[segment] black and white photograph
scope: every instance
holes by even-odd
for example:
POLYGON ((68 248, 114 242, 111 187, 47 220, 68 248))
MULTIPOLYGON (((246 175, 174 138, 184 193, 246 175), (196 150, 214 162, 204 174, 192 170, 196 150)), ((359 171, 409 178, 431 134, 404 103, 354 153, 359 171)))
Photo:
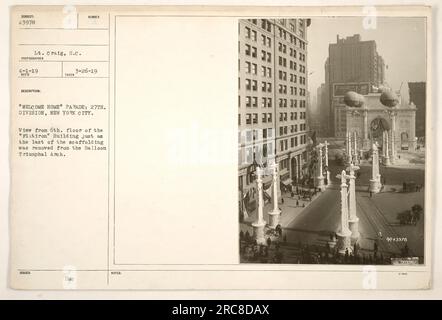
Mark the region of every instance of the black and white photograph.
POLYGON ((425 265, 425 232, 426 96, 427 69, 426 50, 426 17, 369 17, 266 18, 242 19, 238 21, 238 165, 239 253, 241 263, 378 265, 425 265))
POLYGON ((116 290, 182 293, 188 291, 204 297, 212 293, 231 299, 248 294, 252 299, 263 297, 263 306, 242 307, 236 300, 228 307, 203 309, 183 303, 170 307, 170 316, 243 315, 266 310, 267 300, 291 297, 301 299, 300 292, 313 295, 390 298, 403 291, 403 296, 429 296, 440 271, 441 219, 437 219, 438 187, 438 120, 437 75, 441 73, 435 50, 441 42, 436 34, 437 9, 430 5, 324 4, 277 4, 262 5, 96 6, 92 5, 12 6, 9 11, 9 59, 4 69, 8 71, 4 110, 8 112, 6 142, 8 183, 6 239, 8 291, 52 290, 110 292, 116 290))

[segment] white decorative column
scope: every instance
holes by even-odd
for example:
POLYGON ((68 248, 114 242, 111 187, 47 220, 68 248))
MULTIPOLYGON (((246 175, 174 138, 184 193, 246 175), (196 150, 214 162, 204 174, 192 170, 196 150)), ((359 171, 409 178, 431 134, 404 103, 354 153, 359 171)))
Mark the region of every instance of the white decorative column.
POLYGON ((356 178, 355 171, 361 168, 350 163, 350 166, 346 169, 350 172, 349 179, 349 228, 351 232, 351 237, 352 245, 359 240, 360 234, 358 230, 358 226, 359 218, 357 217, 356 202, 355 180, 356 178))
POLYGON ((384 133, 384 137, 385 137, 384 141, 384 145, 383 147, 385 156, 384 157, 384 165, 387 166, 391 165, 390 161, 389 152, 389 144, 388 133, 387 131, 383 131, 384 133))
POLYGON ((353 155, 351 139, 351 134, 352 133, 348 132, 347 140, 348 148, 348 163, 351 163, 352 161, 352 155, 353 155))
POLYGON ((391 150, 390 155, 391 153, 391 158, 390 160, 393 165, 396 159, 396 115, 396 111, 390 111, 387 113, 389 113, 391 121, 390 140, 390 146, 389 146, 391 150))
POLYGON ((348 140, 349 134, 349 133, 350 132, 346 131, 345 144, 346 149, 346 153, 347 157, 349 154, 349 149, 350 151, 349 146, 348 140))
POLYGON ((416 151, 417 143, 417 139, 415 131, 415 114, 416 110, 415 109, 412 113, 410 124, 411 125, 410 132, 409 143, 409 147, 412 151, 416 151))
POLYGON ((328 169, 329 164, 328 159, 328 146, 329 144, 326 140, 324 144, 325 150, 325 161, 326 173, 327 183, 327 187, 331 185, 330 176, 330 171, 328 169))
POLYGON ((258 198, 258 215, 257 219, 258 220, 253 223, 252 222, 253 231, 253 235, 258 244, 266 244, 266 241, 264 235, 264 229, 266 224, 263 218, 263 210, 264 206, 263 193, 263 187, 262 178, 263 172, 261 168, 260 167, 256 167, 257 180, 258 198))
POLYGON ((273 173, 273 209, 272 211, 268 213, 269 217, 269 226, 270 228, 274 228, 279 224, 280 216, 281 212, 278 207, 278 184, 277 186, 278 180, 278 165, 275 161, 272 165, 273 173))
POLYGON ((358 154, 357 149, 358 151, 357 146, 358 146, 357 141, 357 132, 355 131, 353 132, 354 140, 354 148, 353 152, 354 154, 354 162, 357 163, 358 161, 358 154))
POLYGON ((392 114, 392 143, 391 145, 393 158, 395 159, 396 157, 396 112, 393 111, 392 114))
POLYGON ((392 129, 391 136, 391 155, 392 161, 393 163, 396 159, 396 151, 395 136, 396 134, 395 129, 392 129))
POLYGON ((322 165, 323 167, 322 156, 323 156, 322 149, 323 145, 322 144, 318 144, 316 147, 318 150, 318 154, 317 173, 317 178, 316 176, 317 183, 317 187, 322 191, 326 190, 325 189, 324 181, 323 170, 322 165))
POLYGON ((370 148, 370 141, 368 135, 368 111, 365 106, 364 108, 363 115, 363 149, 365 150, 369 150, 370 148))
POLYGON ((340 228, 337 234, 338 238, 338 244, 337 242, 338 250, 339 254, 345 254, 347 250, 350 252, 352 251, 351 242, 351 236, 352 234, 349 228, 348 221, 348 214, 347 191, 347 185, 346 180, 348 177, 346 173, 344 169, 341 174, 336 177, 341 179, 341 219, 340 228))
POLYGON ((376 143, 373 143, 372 150, 372 178, 370 181, 370 185, 369 190, 374 193, 378 193, 380 190, 380 180, 379 167, 379 163, 378 148, 376 143))
POLYGON ((385 144, 386 146, 385 137, 385 131, 383 131, 382 134, 382 157, 385 157, 386 156, 385 151, 385 144))

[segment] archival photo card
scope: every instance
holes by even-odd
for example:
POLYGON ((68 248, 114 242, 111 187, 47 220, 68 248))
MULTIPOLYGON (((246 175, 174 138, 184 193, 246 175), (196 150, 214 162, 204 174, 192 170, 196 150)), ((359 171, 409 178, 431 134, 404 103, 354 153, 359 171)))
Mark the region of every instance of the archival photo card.
POLYGON ((419 6, 369 7, 293 7, 18 6, 11 8, 10 90, 11 94, 10 157, 10 287, 17 289, 243 290, 346 289, 426 289, 431 287, 432 185, 433 141, 431 123, 431 8, 419 6))

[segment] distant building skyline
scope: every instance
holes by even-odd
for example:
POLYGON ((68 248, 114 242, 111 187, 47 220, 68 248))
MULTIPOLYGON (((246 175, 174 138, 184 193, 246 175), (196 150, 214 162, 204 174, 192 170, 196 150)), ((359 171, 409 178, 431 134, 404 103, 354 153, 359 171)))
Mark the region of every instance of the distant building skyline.
POLYGON ((342 39, 337 34, 336 42, 330 44, 328 49, 329 55, 324 66, 325 70, 325 87, 327 88, 325 104, 321 105, 321 110, 329 115, 323 126, 328 128, 328 135, 339 137, 345 136, 347 130, 346 119, 346 113, 334 89, 336 85, 347 84, 352 84, 352 87, 370 88, 371 86, 378 87, 384 84, 385 76, 385 63, 383 59, 379 54, 377 50, 376 41, 372 40, 363 40, 359 34, 355 34, 342 39), (358 84, 363 84, 363 87, 358 84))
POLYGON ((416 137, 425 137, 425 126, 426 120, 425 122, 426 104, 426 82, 408 82, 409 94, 409 100, 416 105, 416 137))
POLYGON ((328 56, 328 45, 336 42, 336 37, 343 38, 359 33, 363 41, 375 40, 378 53, 382 56, 386 64, 385 77, 386 83, 395 90, 401 89, 401 95, 408 100, 407 82, 421 82, 426 81, 426 44, 425 29, 426 23, 425 18, 383 17, 377 17, 376 29, 364 29, 363 24, 363 17, 320 17, 313 18, 309 32, 316 36, 309 37, 309 53, 308 57, 309 71, 309 92, 317 92, 317 88, 324 82, 325 74, 324 66, 328 56))
POLYGON ((337 34, 336 42, 329 44, 329 53, 327 65, 329 69, 325 76, 325 81, 332 83, 352 83, 369 82, 375 85, 379 85, 385 82, 385 63, 383 58, 377 51, 376 41, 372 40, 366 40, 361 38, 360 34, 355 34, 342 39, 337 34))

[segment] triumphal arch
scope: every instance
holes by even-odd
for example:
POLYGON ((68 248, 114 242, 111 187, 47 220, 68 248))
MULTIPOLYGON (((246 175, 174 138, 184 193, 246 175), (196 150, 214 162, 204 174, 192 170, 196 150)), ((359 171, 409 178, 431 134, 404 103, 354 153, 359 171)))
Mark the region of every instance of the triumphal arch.
POLYGON ((412 103, 408 103, 402 100, 399 95, 388 89, 374 93, 360 94, 353 91, 349 91, 344 95, 343 100, 345 107, 347 130, 347 135, 356 136, 358 145, 365 151, 369 150, 375 141, 383 149, 387 146, 394 154, 398 152, 415 151, 416 147, 415 126, 415 122, 416 106, 412 103))

